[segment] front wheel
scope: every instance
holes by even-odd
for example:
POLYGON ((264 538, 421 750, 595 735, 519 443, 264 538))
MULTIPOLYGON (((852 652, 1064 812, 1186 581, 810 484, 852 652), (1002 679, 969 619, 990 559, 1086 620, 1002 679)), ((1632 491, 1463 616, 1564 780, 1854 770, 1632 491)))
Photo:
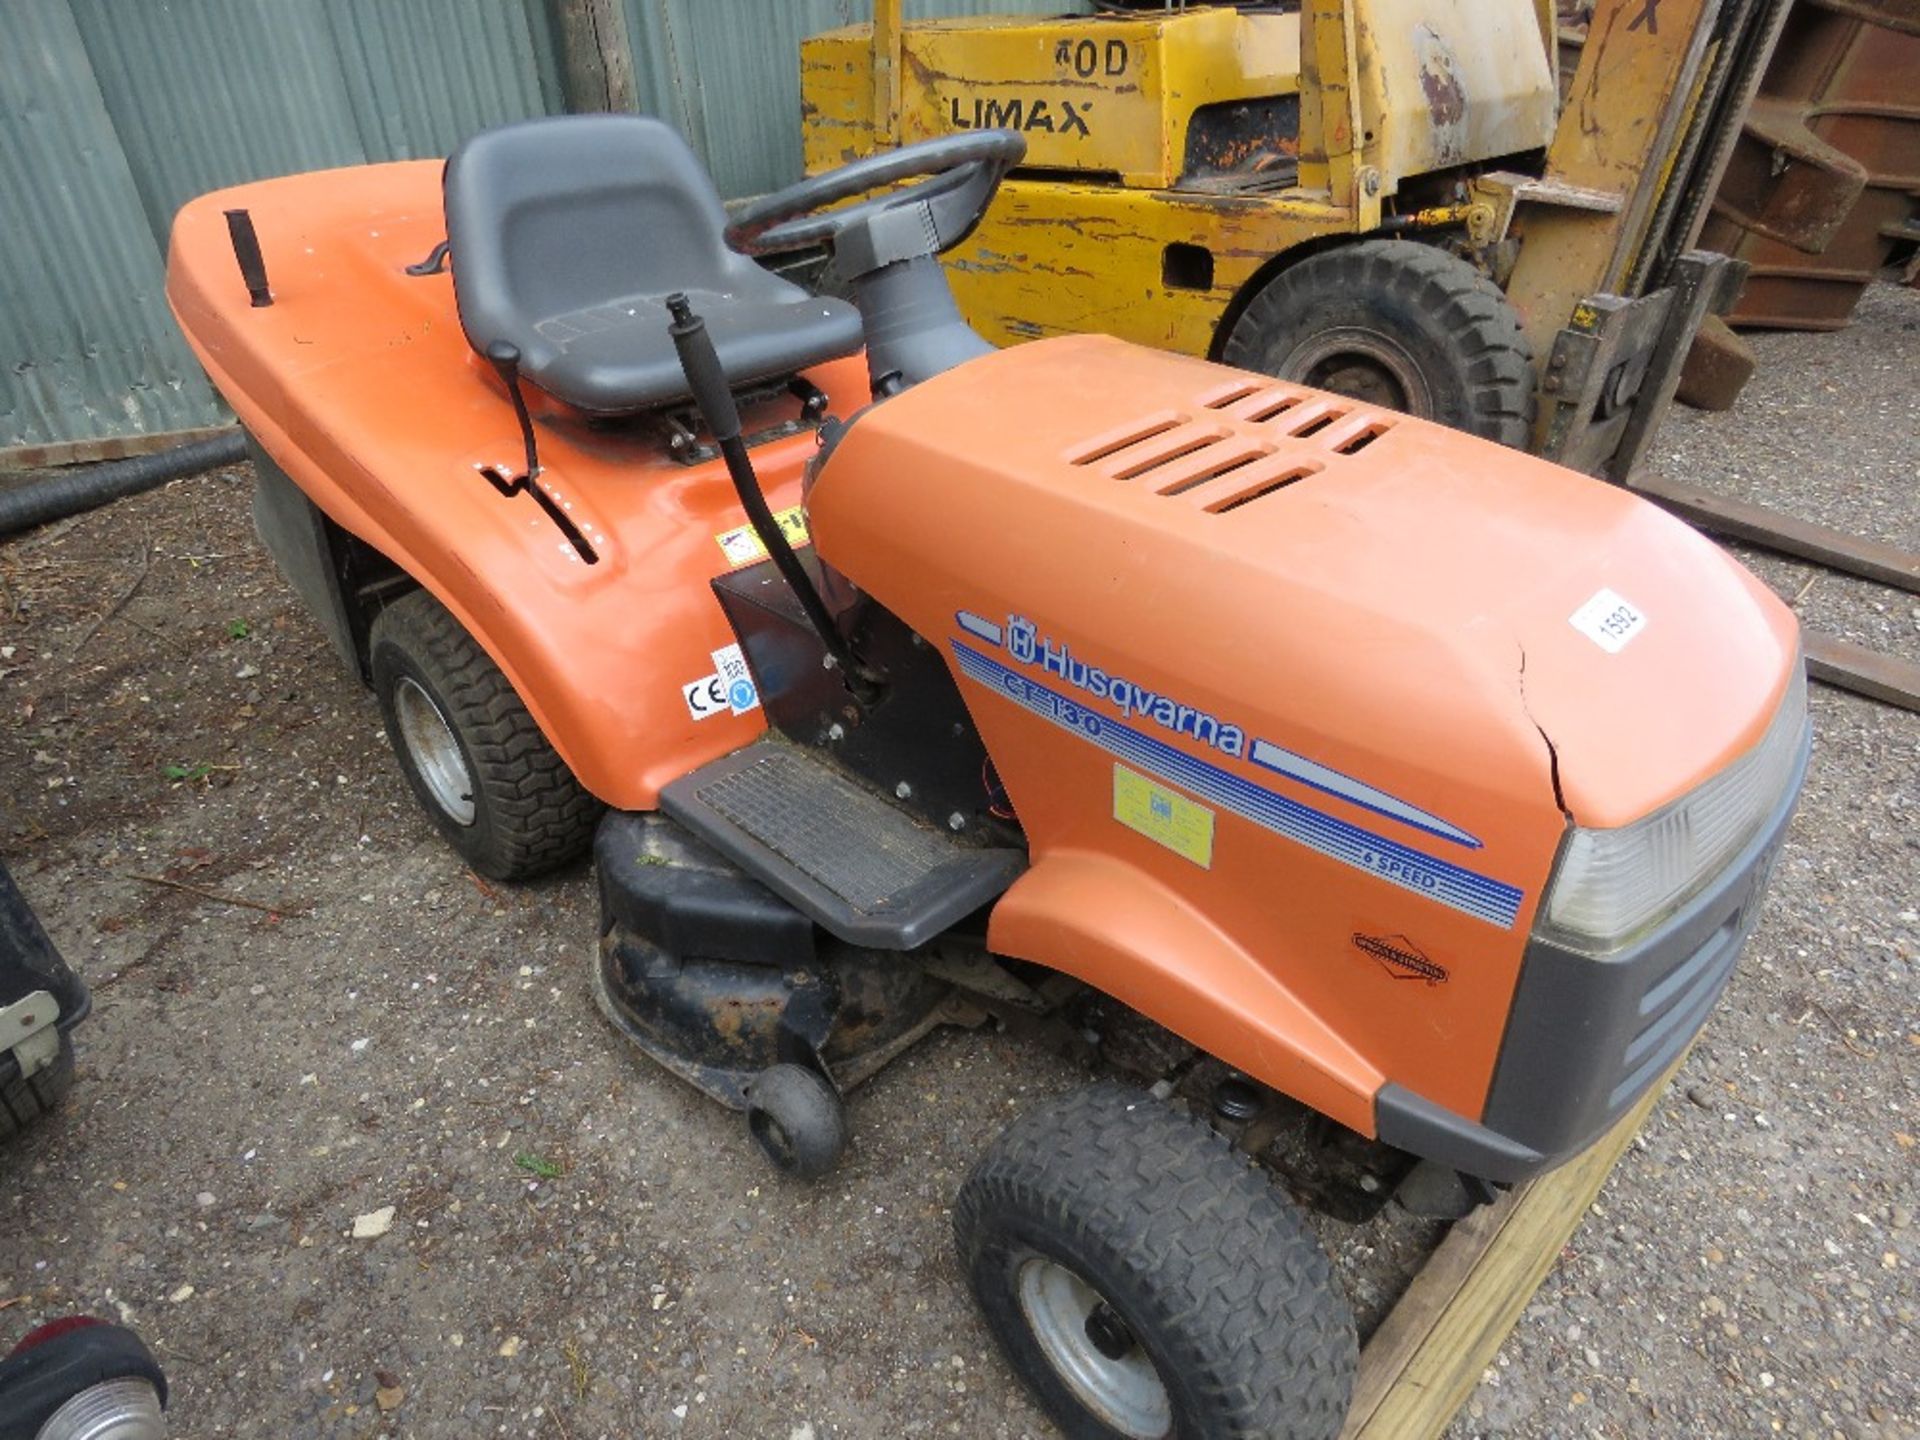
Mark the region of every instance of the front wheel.
POLYGON ((1011 1364, 1070 1440, 1210 1440, 1256 1435, 1281 1440, 1333 1440, 1349 1404, 1356 1351, 1353 1317, 1326 1255, 1288 1200, 1208 1127, 1122 1085, 1100 1084, 1022 1117, 997 1140, 963 1185, 954 1210, 960 1260, 985 1317, 1011 1364))
POLYGON ((602 806, 578 782, 493 661, 429 592, 415 589, 384 608, 371 626, 370 655, 373 682, 390 740, 412 790, 443 836, 475 871, 506 881, 527 879, 566 864, 587 852, 602 806))
POLYGON ((1534 364, 1517 315, 1499 288, 1465 261, 1433 246, 1402 240, 1371 240, 1341 246, 1291 265, 1265 284, 1237 318, 1220 353, 1224 363, 1331 391, 1448 425, 1519 449, 1529 443, 1535 410, 1534 364))

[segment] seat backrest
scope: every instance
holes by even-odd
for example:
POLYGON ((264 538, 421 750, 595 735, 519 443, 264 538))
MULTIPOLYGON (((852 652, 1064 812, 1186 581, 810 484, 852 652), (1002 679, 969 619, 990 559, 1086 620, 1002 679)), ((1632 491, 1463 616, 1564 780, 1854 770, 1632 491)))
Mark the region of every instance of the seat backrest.
POLYGON ((640 116, 595 114, 532 120, 484 132, 463 143, 448 162, 443 188, 454 285, 462 327, 476 351, 504 339, 519 348, 527 368, 535 372, 555 348, 540 332, 542 320, 593 308, 632 294, 699 289, 726 290, 755 265, 723 244, 725 211, 709 175, 680 134, 659 121, 640 116))

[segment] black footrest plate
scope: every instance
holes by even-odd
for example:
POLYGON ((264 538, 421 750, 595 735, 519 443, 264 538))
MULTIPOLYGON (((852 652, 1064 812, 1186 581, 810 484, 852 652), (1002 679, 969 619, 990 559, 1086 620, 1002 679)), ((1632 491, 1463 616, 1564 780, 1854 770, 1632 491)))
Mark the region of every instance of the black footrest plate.
POLYGON ((1023 851, 966 846, 908 815, 797 746, 770 737, 680 778, 661 791, 662 810, 842 940, 872 948, 904 950, 920 945, 1002 893, 1026 865, 1023 851))

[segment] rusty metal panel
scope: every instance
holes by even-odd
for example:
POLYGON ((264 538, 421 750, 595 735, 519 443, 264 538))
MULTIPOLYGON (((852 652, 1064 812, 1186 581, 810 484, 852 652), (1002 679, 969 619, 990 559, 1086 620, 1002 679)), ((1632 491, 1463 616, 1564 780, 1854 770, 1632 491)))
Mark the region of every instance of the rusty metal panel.
POLYGON ((8 0, 5 43, 0 43, 0 194, 7 198, 6 244, 0 246, 0 448, 216 424, 222 411, 165 308, 161 256, 143 212, 138 186, 116 137, 74 19, 63 0, 8 0))
MULTIPOLYGON (((1037 16, 910 26, 903 33, 899 138, 912 141, 969 129, 1002 126, 1024 131, 1029 167, 1119 176, 1127 186, 1173 188, 1190 168, 1200 168, 1211 129, 1194 118, 1205 107, 1225 107, 1298 91, 1300 68, 1300 17, 1213 7, 1102 18, 1037 16)), ((861 24, 820 37, 805 45, 808 162, 815 170, 863 152, 873 145, 871 28, 861 24)), ((1243 146, 1250 155, 1267 132, 1256 124, 1243 146)))
POLYGON ((1722 178, 1713 208, 1745 228, 1814 255, 1827 246, 1864 189, 1867 171, 1855 158, 1808 130, 1803 107, 1775 96, 1758 95, 1752 103, 1722 178))
MULTIPOLYGON (((763 193, 799 178, 802 173, 800 43, 808 35, 872 19, 869 0, 624 0, 641 106, 685 132, 711 168, 723 194, 732 197, 763 193)), ((1084 0, 1036 5, 1033 0, 908 0, 907 19, 980 14, 1025 14, 1040 8, 1055 13, 1085 13, 1093 7, 1084 0)))
POLYGON ((1767 225, 1731 168, 1713 203, 1701 241, 1751 262, 1753 274, 1728 318, 1740 326, 1824 330, 1847 325, 1858 299, 1920 214, 1920 96, 1915 94, 1914 77, 1920 74, 1920 36, 1911 28, 1920 11, 1911 2, 1881 7, 1901 25, 1896 30, 1859 18, 1863 6, 1799 0, 1769 69, 1744 144, 1760 152, 1777 180, 1791 180, 1798 155, 1766 128, 1766 117, 1784 112, 1825 150, 1858 168, 1865 185, 1856 195, 1834 194, 1819 226, 1781 227, 1767 225), (1824 239, 1815 254, 1808 238, 1824 239))
POLYGON ((1552 58, 1540 32, 1541 17, 1530 0, 1372 0, 1354 9, 1359 56, 1362 123, 1372 132, 1369 158, 1389 194, 1403 177, 1547 146, 1553 138, 1558 114, 1557 85, 1552 58))

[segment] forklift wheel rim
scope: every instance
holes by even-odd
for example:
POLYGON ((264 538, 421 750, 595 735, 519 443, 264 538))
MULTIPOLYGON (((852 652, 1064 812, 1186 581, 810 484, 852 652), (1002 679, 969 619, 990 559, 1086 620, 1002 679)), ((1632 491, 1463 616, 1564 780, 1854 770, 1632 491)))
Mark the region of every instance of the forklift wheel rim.
POLYGON ((1173 1429, 1172 1399, 1151 1357, 1118 1319, 1110 1302, 1073 1270, 1043 1255, 1030 1255, 1019 1267, 1016 1286, 1022 1313, 1044 1357, 1084 1407, 1115 1431, 1138 1440, 1160 1440, 1173 1429), (1121 1355, 1111 1356, 1113 1326, 1119 1326, 1129 1343, 1121 1355), (1104 1348, 1095 1338, 1096 1315, 1104 1317, 1110 1339, 1104 1348))
POLYGON ((1315 333, 1295 348, 1280 367, 1280 373, 1301 383, 1423 418, 1431 418, 1435 410, 1431 389, 1416 360, 1394 338, 1360 326, 1341 326, 1315 333), (1363 371, 1367 383, 1356 388, 1349 380, 1345 387, 1337 383, 1344 371, 1363 371))
POLYGON ((473 776, 452 726, 427 690, 410 676, 401 676, 394 689, 394 706, 401 737, 415 769, 438 808, 457 825, 472 826, 476 817, 473 776))

